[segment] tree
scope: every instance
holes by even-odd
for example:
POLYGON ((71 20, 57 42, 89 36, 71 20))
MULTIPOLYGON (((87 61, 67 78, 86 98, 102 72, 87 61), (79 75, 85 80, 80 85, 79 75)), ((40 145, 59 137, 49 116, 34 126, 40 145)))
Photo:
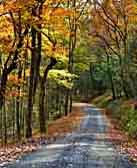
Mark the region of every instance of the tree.
MULTIPOLYGON (((128 42, 131 37, 131 35, 128 31, 132 32, 132 26, 131 17, 135 17, 135 12, 133 9, 135 4, 134 1, 130 1, 126 0, 128 1, 117 1, 119 2, 113 1, 103 1, 102 3, 96 2, 95 6, 91 13, 92 13, 92 25, 91 34, 103 43, 103 49, 104 47, 108 57, 108 52, 110 57, 113 55, 119 59, 119 68, 120 73, 122 93, 123 91, 127 98, 128 97, 132 95, 133 97, 133 93, 132 86, 133 88, 132 82, 128 79, 130 79, 129 74, 129 61, 130 63, 128 48, 128 42), (132 12, 131 14, 131 10, 132 8, 132 12), (115 17, 114 15, 115 12, 115 17)), ((114 90, 116 89, 112 89, 113 91, 113 96, 114 94, 114 90)))

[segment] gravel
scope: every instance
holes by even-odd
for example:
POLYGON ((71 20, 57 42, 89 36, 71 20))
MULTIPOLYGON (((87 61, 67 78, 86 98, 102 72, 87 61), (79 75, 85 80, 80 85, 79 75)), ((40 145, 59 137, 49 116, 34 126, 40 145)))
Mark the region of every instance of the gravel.
POLYGON ((100 111, 100 110, 91 105, 86 105, 83 109, 86 114, 82 121, 80 128, 75 132, 71 134, 66 135, 66 137, 58 139, 55 143, 43 146, 43 148, 35 152, 28 154, 24 156, 19 160, 5 167, 6 168, 137 168, 137 167, 128 161, 128 157, 120 152, 115 147, 112 143, 111 139, 106 139, 106 131, 109 124, 104 115, 100 111))

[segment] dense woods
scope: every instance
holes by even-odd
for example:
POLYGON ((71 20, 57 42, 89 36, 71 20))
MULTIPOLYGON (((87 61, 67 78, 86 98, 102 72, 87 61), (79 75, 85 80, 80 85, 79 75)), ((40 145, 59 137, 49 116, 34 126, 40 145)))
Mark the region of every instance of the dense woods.
POLYGON ((22 137, 31 138, 33 134, 39 130, 42 135, 46 134, 48 123, 53 120, 71 112, 72 100, 72 94, 73 82, 76 76, 73 72, 73 55, 76 44, 77 32, 81 23, 80 21, 86 7, 87 2, 65 1, 60 0, 54 1, 37 1, 33 0, 27 1, 1 1, 0 6, 0 16, 1 28, 0 37, 1 41, 0 48, 0 71, 1 75, 0 82, 0 107, 1 111, 0 132, 0 138, 3 143, 7 143, 9 137, 20 140, 22 137))
MULTIPOLYGON (((96 96, 108 92, 112 96, 112 100, 118 100, 122 98, 136 100, 137 90, 137 16, 137 2, 134 0, 104 0, 100 1, 94 0, 43 0, 2 0, 0 3, 0 139, 2 144, 5 144, 12 139, 15 141, 25 138, 31 138, 35 133, 39 132, 44 136, 47 132, 48 124, 56 119, 69 114, 72 110, 72 101, 89 101, 96 96)), ((131 119, 130 124, 134 129, 133 133, 137 132, 137 112, 132 117, 131 112, 125 115, 130 115, 131 119)))

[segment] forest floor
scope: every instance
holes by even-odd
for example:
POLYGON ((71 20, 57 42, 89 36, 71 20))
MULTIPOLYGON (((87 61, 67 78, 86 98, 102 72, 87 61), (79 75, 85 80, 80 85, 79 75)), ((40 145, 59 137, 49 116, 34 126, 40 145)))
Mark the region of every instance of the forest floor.
POLYGON ((117 148, 119 148, 120 149, 122 153, 127 153, 130 161, 133 162, 137 163, 137 139, 131 138, 133 137, 128 136, 128 134, 121 130, 120 125, 117 120, 113 119, 112 117, 107 114, 106 113, 108 120, 109 120, 111 124, 108 132, 108 136, 115 141, 115 139, 119 139, 120 144, 118 144, 117 148))
POLYGON ((32 167, 41 168, 92 168, 137 168, 137 164, 133 164, 129 161, 127 153, 123 153, 120 148, 118 148, 121 143, 121 138, 115 137, 110 136, 111 122, 101 110, 92 105, 88 104, 77 104, 85 114, 79 117, 83 119, 80 125, 76 130, 71 133, 67 134, 63 137, 57 137, 55 142, 45 145, 40 149, 36 151, 29 154, 23 156, 21 159, 6 166, 8 168, 34 168, 32 167))
POLYGON ((73 110, 71 114, 69 114, 66 118, 65 116, 50 123, 48 127, 48 133, 46 136, 42 136, 38 133, 35 133, 31 139, 27 140, 22 140, 22 142, 20 143, 16 143, 18 142, 8 145, 4 146, 0 146, 0 167, 2 167, 15 160, 19 159, 22 155, 33 152, 37 150, 42 148, 42 145, 46 145, 54 142, 57 138, 61 137, 63 138, 67 133, 71 133, 80 126, 80 124, 81 120, 84 115, 84 114, 81 110, 80 112, 80 107, 73 107, 73 110))

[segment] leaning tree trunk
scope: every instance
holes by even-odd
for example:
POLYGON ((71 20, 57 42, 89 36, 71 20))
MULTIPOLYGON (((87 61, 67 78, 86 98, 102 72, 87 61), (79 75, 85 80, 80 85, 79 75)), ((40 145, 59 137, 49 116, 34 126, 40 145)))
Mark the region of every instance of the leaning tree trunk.
POLYGON ((6 86, 8 78, 8 76, 13 70, 17 68, 17 65, 18 55, 24 43, 23 44, 24 39, 28 33, 28 26, 20 36, 19 34, 19 41, 16 48, 15 52, 12 54, 13 53, 9 53, 9 55, 4 65, 4 68, 1 76, 0 83, 0 109, 2 108, 4 101, 5 94, 6 90, 6 86), (10 56, 13 55, 13 57, 10 56))
POLYGON ((39 116, 40 128, 40 132, 41 134, 45 134, 46 132, 46 117, 45 106, 44 101, 45 103, 46 88, 47 78, 49 70, 51 70, 53 67, 57 62, 55 58, 51 58, 49 63, 44 72, 44 75, 41 79, 40 84, 40 88, 39 103, 39 116))

